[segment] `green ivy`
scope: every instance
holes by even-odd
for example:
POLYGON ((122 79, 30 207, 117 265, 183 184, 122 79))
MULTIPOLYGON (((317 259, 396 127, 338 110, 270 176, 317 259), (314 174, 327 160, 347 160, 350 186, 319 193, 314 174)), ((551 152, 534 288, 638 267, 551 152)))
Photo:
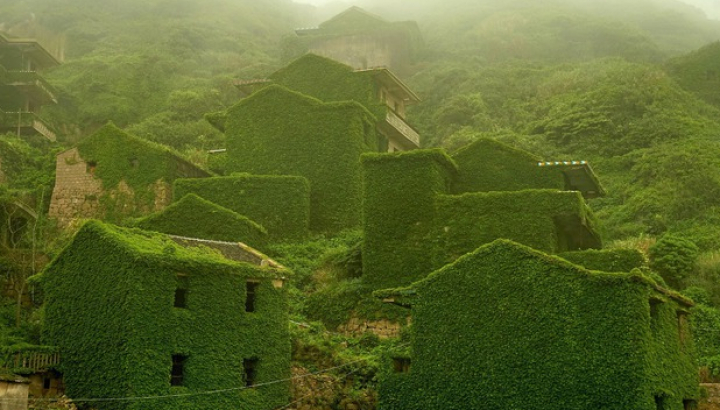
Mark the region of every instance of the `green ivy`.
POLYGON ((609 272, 628 272, 634 269, 643 267, 647 265, 644 255, 636 249, 589 249, 580 251, 564 252, 557 255, 562 258, 590 270, 599 270, 609 272))
POLYGON ((532 410, 565 409, 605 409, 656 410, 656 396, 664 400, 664 409, 683 409, 683 399, 697 399, 699 393, 692 338, 680 339, 678 313, 689 310, 690 301, 658 287, 638 271, 627 273, 591 272, 556 258, 509 241, 500 240, 482 247, 435 272, 407 289, 376 292, 378 296, 413 293, 411 367, 409 373, 394 373, 388 362, 380 381, 380 408, 385 410, 422 409, 514 408, 532 410), (659 302, 651 315, 651 298, 659 302))
MULTIPOLYGON (((481 177, 470 156, 461 155, 459 163, 450 158, 441 150, 418 150, 406 153, 367 155, 363 156, 364 176, 364 223, 365 239, 363 251, 364 277, 370 287, 378 288, 409 284, 483 244, 499 238, 510 239, 549 253, 600 247, 600 239, 595 230, 596 221, 580 193, 555 189, 532 189, 534 173, 527 174, 524 184, 510 186, 520 190, 507 191, 473 192, 457 195, 448 195, 453 186, 463 186, 489 190, 494 167, 489 167, 488 176, 481 177), (469 164, 466 169, 458 164, 469 164), (463 181, 460 185, 453 185, 458 181, 463 181)), ((510 178, 502 172, 492 186, 499 187, 504 179, 510 178)), ((525 159, 529 154, 510 152, 515 158, 525 159)), ((482 141, 472 147, 487 147, 489 143, 482 141)), ((521 165, 508 165, 512 169, 523 168, 521 161, 515 161, 521 165)), ((533 163, 533 171, 540 169, 533 163)))
POLYGON ((112 410, 189 409, 270 409, 285 405, 289 392, 289 383, 281 382, 244 390, 243 359, 258 359, 256 384, 288 379, 290 366, 290 348, 285 290, 274 288, 270 280, 279 274, 275 270, 227 260, 209 249, 181 247, 166 236, 138 230, 128 230, 90 221, 81 228, 72 241, 41 275, 45 296, 45 318, 44 341, 58 347, 63 358, 61 366, 70 398, 118 398, 178 395, 178 397, 120 401, 103 403, 103 408, 112 410), (170 387, 172 354, 187 355, 182 386, 170 387), (247 279, 259 279, 255 313, 245 312, 247 279), (187 308, 173 308, 175 292, 179 285, 187 288, 187 308))
POLYGON ((142 229, 175 235, 219 241, 243 242, 254 247, 262 248, 267 239, 267 232, 264 228, 253 221, 228 209, 201 198, 194 194, 188 194, 161 211, 143 218, 137 222, 136 226, 142 229))
POLYGON ((170 184, 177 178, 191 173, 198 177, 207 177, 209 173, 199 168, 166 147, 130 135, 110 123, 82 141, 76 146, 83 161, 97 165, 93 173, 102 181, 103 187, 107 190, 117 189, 119 183, 123 180, 134 193, 126 199, 124 195, 114 195, 109 192, 104 193, 100 199, 104 209, 106 220, 118 221, 128 216, 133 216, 137 213, 127 209, 154 209, 155 187, 158 181, 170 184), (137 206, 130 206, 127 201, 137 206))
MULTIPOLYGON (((310 182, 310 229, 315 232, 335 232, 347 228, 357 227, 360 223, 361 179, 360 155, 365 152, 378 150, 379 138, 376 134, 372 115, 360 105, 354 102, 326 103, 275 85, 266 88, 241 101, 229 110, 226 125, 228 157, 227 172, 243 172, 259 175, 289 175, 302 176, 310 182)), ((275 212, 286 203, 269 204, 275 212)), ((271 227, 259 219, 255 219, 272 232, 271 227)))
POLYGON ((174 198, 181 198, 191 193, 248 218, 263 226, 268 232, 268 241, 274 242, 300 240, 308 235, 310 204, 310 187, 306 178, 294 176, 268 176, 240 175, 239 176, 206 178, 200 179, 179 179, 174 182, 174 198))

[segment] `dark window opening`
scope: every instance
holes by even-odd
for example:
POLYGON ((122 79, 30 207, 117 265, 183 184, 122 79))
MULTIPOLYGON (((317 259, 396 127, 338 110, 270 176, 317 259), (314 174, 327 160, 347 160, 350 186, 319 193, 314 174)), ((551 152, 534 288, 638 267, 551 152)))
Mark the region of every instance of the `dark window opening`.
POLYGON ((697 408, 697 402, 694 400, 689 399, 685 399, 684 401, 683 399, 683 409, 686 410, 696 410, 697 408))
POLYGON ((663 302, 659 299, 654 298, 650 298, 649 300, 650 312, 651 319, 654 321, 658 319, 659 312, 659 308, 660 306, 663 302))
POLYGON ((182 386, 184 377, 184 366, 188 356, 182 355, 173 355, 172 358, 171 381, 171 386, 182 386))
POLYGON ((257 289, 260 283, 254 282, 246 282, 246 295, 245 312, 255 312, 256 306, 255 307, 256 301, 256 297, 257 289))
POLYGON ((43 377, 43 390, 48 390, 51 388, 51 384, 52 378, 51 380, 50 376, 47 375, 43 377))
POLYGON ((393 358, 393 364, 394 372, 397 373, 408 373, 410 370, 411 363, 411 359, 407 358, 393 358))
POLYGON ((665 410, 665 398, 662 396, 655 396, 655 398, 656 410, 665 410))
POLYGON ((174 307, 183 308, 187 308, 187 289, 179 288, 175 289, 174 307))
POLYGON ((250 387, 254 386, 256 382, 256 373, 257 369, 258 359, 243 359, 244 376, 245 386, 250 387))
POLYGON ((95 171, 97 167, 97 163, 94 161, 88 161, 86 164, 86 172, 93 175, 95 174, 95 171))

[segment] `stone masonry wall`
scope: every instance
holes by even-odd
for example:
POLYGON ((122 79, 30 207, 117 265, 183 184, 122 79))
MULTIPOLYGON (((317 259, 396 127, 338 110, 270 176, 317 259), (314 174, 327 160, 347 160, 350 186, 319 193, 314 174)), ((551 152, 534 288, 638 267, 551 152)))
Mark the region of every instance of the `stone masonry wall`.
POLYGON ((101 180, 94 177, 93 171, 80 156, 77 149, 73 148, 58 155, 56 161, 56 180, 49 210, 49 217, 57 219, 60 226, 68 226, 75 218, 90 218, 100 216, 99 203, 99 197, 103 192, 101 180))
POLYGON ((395 338, 400 337, 400 333, 403 326, 399 323, 386 320, 380 320, 374 321, 361 319, 353 317, 345 324, 339 326, 337 330, 340 333, 347 336, 361 337, 365 332, 370 332, 382 339, 395 338))
POLYGON ((102 181, 94 175, 94 168, 81 158, 77 149, 73 148, 58 155, 56 162, 56 180, 49 210, 49 217, 57 220, 59 226, 66 227, 79 218, 102 218, 108 210, 103 208, 100 198, 106 196, 112 199, 116 211, 126 215, 132 215, 139 212, 144 214, 160 210, 166 207, 172 201, 172 193, 171 186, 163 180, 157 180, 153 186, 155 197, 152 209, 147 209, 135 203, 133 190, 123 180, 119 183, 117 188, 107 191, 103 189, 102 181))

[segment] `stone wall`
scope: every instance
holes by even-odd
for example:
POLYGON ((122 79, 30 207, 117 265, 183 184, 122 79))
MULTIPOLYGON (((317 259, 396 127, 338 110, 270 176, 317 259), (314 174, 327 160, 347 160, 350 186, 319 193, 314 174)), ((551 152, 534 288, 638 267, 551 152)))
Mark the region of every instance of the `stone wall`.
POLYGON ((698 404, 697 409, 700 410, 720 410, 720 383, 702 383, 700 388, 706 392, 706 394, 703 394, 701 399, 698 404))
POLYGON ((153 187, 155 197, 152 209, 138 204, 134 200, 135 194, 132 189, 122 180, 117 187, 107 192, 103 187, 102 181, 94 175, 95 167, 82 159, 77 149, 73 148, 58 155, 56 162, 56 180, 49 210, 49 217, 57 220, 59 226, 66 227, 79 218, 105 218, 108 210, 103 208, 101 198, 106 197, 112 201, 115 212, 128 216, 140 213, 148 213, 160 210, 169 205, 172 199, 172 188, 168 183, 162 180, 156 181, 153 187))
POLYGON ((332 374, 312 374, 310 370, 296 366, 292 368, 291 402, 286 408, 290 410, 375 410, 378 397, 374 391, 366 390, 362 394, 353 393, 353 381, 351 377, 342 377, 332 374))
MULTIPOLYGON (((369 332, 373 333, 381 339, 396 338, 400 337, 400 333, 403 326, 399 323, 383 319, 383 320, 374 321, 356 318, 351 318, 346 325, 344 324, 338 327, 338 332, 346 336, 355 337, 362 336, 364 333, 369 332)), ((410 319, 408 319, 408 323, 410 323, 410 319)))
POLYGON ((10 378, 0 379, 0 410, 28 410, 28 381, 21 378, 14 379, 10 378))

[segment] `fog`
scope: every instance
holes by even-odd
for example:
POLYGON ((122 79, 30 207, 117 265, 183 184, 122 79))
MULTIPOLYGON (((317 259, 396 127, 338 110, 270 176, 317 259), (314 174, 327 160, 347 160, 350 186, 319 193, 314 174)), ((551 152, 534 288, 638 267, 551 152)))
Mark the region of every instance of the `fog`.
MULTIPOLYGON (((691 5, 700 9, 710 18, 713 19, 720 20, 720 0, 678 0, 684 3, 691 5)), ((373 1, 359 1, 337 0, 292 0, 297 3, 308 4, 320 7, 326 6, 330 6, 333 8, 338 8, 353 5, 358 5, 362 6, 373 1)))

